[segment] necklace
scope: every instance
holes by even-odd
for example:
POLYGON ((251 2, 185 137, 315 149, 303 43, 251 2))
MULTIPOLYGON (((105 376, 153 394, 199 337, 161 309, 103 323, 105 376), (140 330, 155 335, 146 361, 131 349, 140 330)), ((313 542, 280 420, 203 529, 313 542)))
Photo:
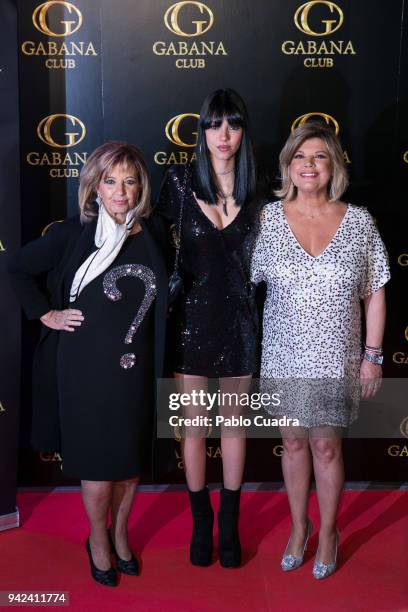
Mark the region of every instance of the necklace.
POLYGON ((224 192, 220 191, 221 203, 225 216, 228 216, 227 207, 227 200, 233 196, 233 192, 232 192, 228 194, 224 194, 224 192))
POLYGON ((234 172, 234 168, 232 168, 232 169, 225 172, 217 172, 216 175, 219 176, 224 176, 229 174, 233 172, 234 172))
POLYGON ((304 216, 309 219, 314 219, 323 216, 325 213, 325 211, 321 212, 318 214, 312 214, 305 212, 301 210, 296 206, 297 210, 304 216))

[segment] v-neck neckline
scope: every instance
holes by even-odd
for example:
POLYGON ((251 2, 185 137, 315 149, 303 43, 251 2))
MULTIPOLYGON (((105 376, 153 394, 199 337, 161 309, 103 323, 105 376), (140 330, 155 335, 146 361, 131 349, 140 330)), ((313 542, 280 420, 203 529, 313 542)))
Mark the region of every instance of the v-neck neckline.
POLYGON ((319 254, 315 256, 309 253, 303 246, 297 238, 294 233, 288 221, 285 213, 283 201, 280 201, 281 208, 281 212, 283 217, 284 223, 288 229, 293 239, 296 243, 307 256, 312 259, 316 260, 323 256, 326 252, 331 246, 337 237, 342 228, 350 209, 350 204, 348 203, 346 204, 347 208, 345 213, 342 218, 335 232, 330 240, 325 247, 319 254))
POLYGON ((202 209, 193 191, 192 192, 192 197, 195 205, 203 216, 214 229, 221 233, 234 224, 234 223, 240 215, 243 208, 243 206, 239 207, 238 213, 237 214, 232 221, 222 228, 219 228, 206 214, 202 209))

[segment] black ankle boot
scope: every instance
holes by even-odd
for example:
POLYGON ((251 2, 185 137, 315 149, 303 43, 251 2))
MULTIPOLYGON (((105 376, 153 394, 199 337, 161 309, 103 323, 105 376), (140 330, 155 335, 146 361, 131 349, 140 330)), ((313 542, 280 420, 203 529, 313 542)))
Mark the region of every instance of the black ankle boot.
POLYGON ((226 568, 235 568, 240 566, 241 562, 241 548, 238 529, 240 498, 240 489, 236 490, 231 490, 223 488, 220 493, 220 506, 218 514, 218 524, 219 534, 218 536, 220 565, 226 568))
POLYGON ((190 560, 193 565, 200 566, 206 566, 210 565, 212 559, 213 537, 213 530, 214 514, 211 506, 208 487, 196 492, 189 491, 190 501, 193 520, 193 529, 190 547, 190 560))

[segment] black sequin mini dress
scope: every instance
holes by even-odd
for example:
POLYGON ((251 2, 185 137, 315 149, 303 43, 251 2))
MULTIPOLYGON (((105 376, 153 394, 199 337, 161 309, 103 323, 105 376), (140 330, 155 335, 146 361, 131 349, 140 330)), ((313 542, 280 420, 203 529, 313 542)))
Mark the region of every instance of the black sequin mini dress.
POLYGON ((188 167, 186 181, 184 181, 185 168, 174 166, 168 170, 162 185, 157 211, 169 221, 169 238, 172 224, 177 231, 184 182, 185 192, 181 228, 181 243, 179 267, 184 287, 173 306, 169 321, 168 349, 170 366, 174 372, 212 377, 232 377, 252 374, 257 371, 258 348, 258 317, 248 298, 248 290, 250 262, 258 227, 259 207, 255 204, 243 206, 231 223, 221 230, 217 228, 201 209, 194 195, 194 167, 188 167))

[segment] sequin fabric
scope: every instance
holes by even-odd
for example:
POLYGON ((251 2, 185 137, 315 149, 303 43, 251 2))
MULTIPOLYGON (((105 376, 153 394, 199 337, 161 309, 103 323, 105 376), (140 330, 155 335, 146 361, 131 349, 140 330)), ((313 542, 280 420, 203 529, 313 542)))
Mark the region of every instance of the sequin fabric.
MULTIPOLYGON (((116 284, 120 278, 132 276, 139 279, 145 284, 145 295, 135 316, 128 330, 124 340, 125 344, 131 344, 134 336, 156 296, 156 279, 152 270, 145 266, 137 264, 125 264, 111 269, 103 278, 103 288, 105 296, 112 301, 117 301, 122 298, 122 294, 116 284)), ((122 368, 127 369, 132 368, 135 364, 137 360, 135 353, 127 353, 122 356, 120 360, 120 364, 122 368)))
MULTIPOLYGON (((186 187, 181 235, 180 272, 183 279, 184 291, 174 304, 169 323, 169 340, 170 366, 174 371, 211 377, 238 376, 255 372, 257 368, 258 339, 257 322, 249 305, 247 297, 251 256, 259 223, 259 208, 254 205, 243 206, 233 221, 224 230, 219 230, 202 211, 193 194, 194 169, 190 167, 186 187)), ((169 222, 169 240, 171 240, 171 225, 177 226, 180 208, 184 174, 184 167, 173 167, 169 169, 163 183, 157 209, 169 222)))
POLYGON ((282 202, 274 202, 266 205, 262 211, 261 228, 253 255, 251 277, 254 282, 266 281, 267 293, 264 311, 261 370, 261 390, 281 393, 282 405, 267 409, 273 415, 284 414, 291 418, 297 418, 304 427, 327 425, 345 427, 358 417, 359 387, 359 374, 361 359, 361 310, 360 301, 383 286, 390 278, 387 254, 373 219, 366 209, 349 204, 345 215, 334 237, 319 256, 313 257, 304 250, 295 237, 286 219, 282 202))
POLYGON ((120 363, 121 367, 125 369, 129 369, 133 367, 136 363, 137 359, 136 355, 133 353, 125 353, 120 359, 120 363))

